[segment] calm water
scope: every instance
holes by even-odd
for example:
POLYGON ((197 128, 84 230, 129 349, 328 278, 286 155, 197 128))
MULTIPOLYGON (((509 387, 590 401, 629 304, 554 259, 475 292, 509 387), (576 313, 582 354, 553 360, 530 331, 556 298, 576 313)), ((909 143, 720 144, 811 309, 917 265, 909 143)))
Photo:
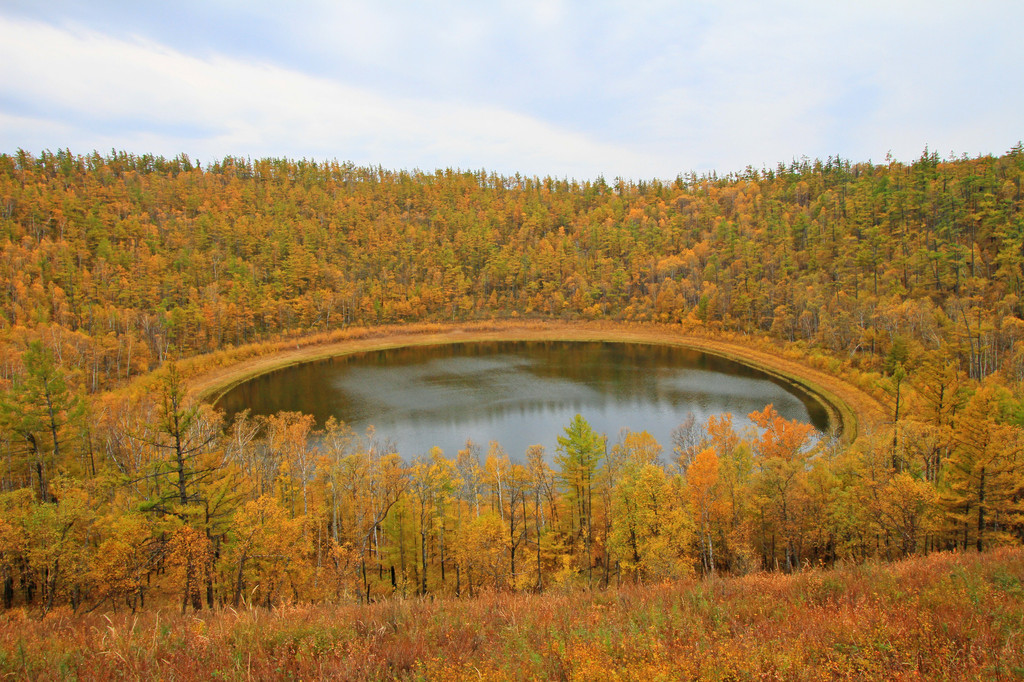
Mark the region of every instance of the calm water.
POLYGON ((750 424, 745 415, 771 402, 782 416, 814 424, 821 432, 828 429, 828 416, 821 404, 756 370, 722 358, 687 349, 651 345, 586 342, 491 342, 408 348, 353 354, 283 369, 256 378, 231 390, 217 403, 230 416, 248 407, 254 414, 271 414, 285 409, 314 415, 321 426, 332 415, 361 433, 372 424, 379 439, 391 441, 408 460, 437 446, 452 458, 470 437, 486 452, 489 442, 496 439, 513 459, 521 459, 529 444, 542 444, 552 458, 558 436, 576 413, 581 413, 595 430, 606 433, 610 445, 616 442, 622 429, 649 431, 670 454, 672 430, 692 412, 700 424, 714 414, 732 412, 737 430, 750 424))

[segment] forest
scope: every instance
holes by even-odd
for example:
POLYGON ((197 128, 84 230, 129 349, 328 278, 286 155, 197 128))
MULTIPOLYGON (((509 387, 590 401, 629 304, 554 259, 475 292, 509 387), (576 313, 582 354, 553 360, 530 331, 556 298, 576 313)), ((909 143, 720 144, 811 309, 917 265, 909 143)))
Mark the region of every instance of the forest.
POLYGON ((559 593, 764 571, 784 573, 951 550, 983 551, 1024 542, 1024 148, 1019 144, 1002 156, 943 159, 927 150, 914 163, 805 160, 726 175, 680 175, 673 182, 507 177, 480 171, 396 171, 332 162, 229 158, 209 163, 124 153, 19 152, 0 156, 0 569, 2 608, 48 612, 135 611, 172 604, 183 613, 207 608, 362 602, 420 595, 473 596, 523 592, 559 593), (811 427, 782 419, 770 406, 750 415, 758 431, 737 430, 730 415, 679 425, 671 443, 656 443, 647 433, 624 433, 607 447, 582 416, 565 425, 556 454, 534 449, 511 458, 498 443, 467 443, 459 452, 394 453, 382 439, 296 413, 226 420, 188 390, 191 376, 237 352, 382 325, 463 324, 512 320, 614 323, 722 335, 804 358, 878 396, 887 414, 884 423, 864 425, 855 439, 811 438, 811 427))

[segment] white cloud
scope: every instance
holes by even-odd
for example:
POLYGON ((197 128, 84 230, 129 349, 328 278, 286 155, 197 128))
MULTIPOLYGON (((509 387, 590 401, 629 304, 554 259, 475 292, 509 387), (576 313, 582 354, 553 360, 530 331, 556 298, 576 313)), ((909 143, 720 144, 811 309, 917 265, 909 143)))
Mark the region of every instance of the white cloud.
POLYGON ((530 0, 477 3, 449 0, 428 4, 362 0, 314 0, 286 10, 276 3, 232 0, 184 0, 183 10, 158 14, 144 6, 127 15, 111 0, 71 16, 68 3, 50 12, 33 9, 37 22, 0 17, 0 112, 8 123, 0 129, 0 150, 69 147, 77 151, 114 147, 170 155, 183 151, 204 160, 229 155, 335 158, 399 168, 453 166, 542 175, 668 177, 693 169, 727 171, 837 153, 854 160, 881 159, 889 149, 900 159, 915 159, 926 144, 938 152, 1002 153, 1024 134, 1017 119, 1024 106, 1024 44, 1014 33, 1024 18, 1024 3, 988 0, 969 6, 947 0, 838 3, 792 0, 722 2, 653 0, 632 3, 530 0))
POLYGON ((15 94, 34 115, 20 114, 21 125, 5 126, 0 141, 7 149, 41 144, 52 148, 77 145, 125 148, 133 142, 150 146, 129 151, 174 154, 183 151, 195 157, 208 159, 231 155, 337 158, 396 167, 485 167, 501 171, 591 177, 601 173, 646 176, 653 161, 627 148, 603 143, 525 115, 493 107, 389 96, 268 64, 253 64, 223 56, 197 58, 145 40, 121 40, 82 29, 71 31, 37 23, 0 19, 0 58, 7 66, 0 75, 0 91, 15 94), (99 132, 114 127, 123 127, 124 133, 99 132))
POLYGON ((561 0, 516 0, 508 4, 511 9, 522 11, 530 23, 541 29, 550 29, 559 25, 563 20, 566 14, 565 3, 561 0))
MULTIPOLYGON (((0 131, 18 131, 21 136, 26 139, 33 139, 44 138, 57 140, 69 138, 74 132, 71 126, 55 121, 42 118, 12 114, 0 111, 0 131)), ((41 151, 28 144, 18 144, 12 139, 13 146, 4 147, 0 153, 9 153, 19 148, 32 152, 41 151)), ((13 137, 4 132, 0 132, 0 141, 8 137, 13 137)), ((63 148, 68 145, 55 145, 50 145, 51 149, 63 148)))

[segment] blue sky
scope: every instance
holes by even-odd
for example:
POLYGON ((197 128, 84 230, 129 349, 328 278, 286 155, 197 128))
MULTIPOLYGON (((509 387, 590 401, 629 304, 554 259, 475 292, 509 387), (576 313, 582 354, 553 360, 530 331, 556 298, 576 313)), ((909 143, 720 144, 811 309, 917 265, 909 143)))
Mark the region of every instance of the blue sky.
POLYGON ((176 2, 0 0, 0 152, 68 148, 77 153, 116 150, 172 156, 182 152, 204 162, 231 156, 310 158, 407 169, 457 168, 577 178, 671 178, 690 171, 723 173, 836 154, 854 161, 913 160, 927 147, 943 156, 1003 153, 1024 137, 1024 2, 1010 1, 815 0, 582 2, 547 0, 453 2, 190 0, 176 2))

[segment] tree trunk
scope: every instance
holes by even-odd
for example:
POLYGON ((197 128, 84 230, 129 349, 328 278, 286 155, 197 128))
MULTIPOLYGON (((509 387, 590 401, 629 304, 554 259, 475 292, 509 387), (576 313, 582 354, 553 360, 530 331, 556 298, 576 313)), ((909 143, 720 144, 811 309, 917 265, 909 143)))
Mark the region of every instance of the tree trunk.
MULTIPOLYGON (((537 549, 536 555, 537 567, 537 578, 536 591, 540 592, 542 588, 541 548, 540 523, 540 503, 539 484, 535 494, 535 537, 537 549)), ((524 509, 525 512, 525 504, 524 509)))
POLYGON ((13 605, 14 595, 13 578, 8 575, 4 577, 3 585, 2 597, 4 609, 10 609, 13 605))
POLYGON ((426 595, 427 591, 427 563, 426 540, 426 533, 421 524, 421 588, 420 595, 426 595))
POLYGON ((976 547, 979 552, 983 551, 984 514, 985 504, 985 478, 986 472, 985 467, 982 467, 980 472, 979 489, 979 498, 976 547))
POLYGON ((244 565, 247 559, 247 552, 243 552, 239 561, 236 579, 235 589, 233 597, 233 605, 235 608, 239 607, 243 585, 243 577, 244 565))

